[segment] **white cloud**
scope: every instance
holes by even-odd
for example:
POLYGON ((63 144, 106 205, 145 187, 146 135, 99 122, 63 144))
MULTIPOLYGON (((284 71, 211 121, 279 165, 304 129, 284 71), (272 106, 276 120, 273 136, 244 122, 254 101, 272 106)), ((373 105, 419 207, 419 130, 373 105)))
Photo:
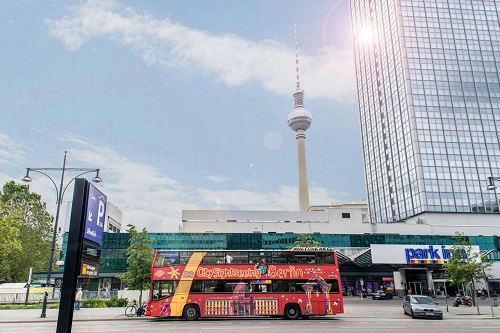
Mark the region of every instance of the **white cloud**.
MULTIPOLYGON (((219 191, 206 188, 194 188, 189 185, 182 184, 166 175, 159 169, 153 166, 130 160, 109 147, 101 146, 72 135, 68 135, 62 139, 75 146, 67 151, 73 164, 83 164, 101 169, 101 177, 104 181, 98 186, 123 213, 123 227, 130 223, 141 229, 145 226, 149 232, 176 232, 181 222, 182 210, 212 209, 259 210, 298 210, 298 192, 297 187, 282 186, 275 192, 260 192, 240 189, 219 191)), ((328 191, 320 187, 310 188, 312 202, 316 202, 324 204, 335 201, 328 197, 328 191)))
MULTIPOLYGON (((275 191, 263 192, 241 189, 219 191, 208 188, 198 188, 178 182, 162 172, 159 168, 143 163, 134 161, 111 148, 88 141, 84 138, 70 134, 58 139, 69 147, 67 167, 100 168, 103 182, 97 186, 107 195, 109 200, 123 212, 122 223, 124 231, 128 223, 134 224, 139 230, 145 227, 151 232, 176 232, 181 222, 182 210, 217 209, 287 211, 298 210, 298 188, 291 186, 282 186, 275 191)), ((46 202, 48 211, 54 215, 56 208, 56 185, 41 175, 33 173, 29 189, 42 195, 42 201, 46 202)), ((0 133, 0 148, 15 156, 12 161, 18 165, 26 163, 27 150, 21 143, 9 138, 7 135, 0 133)), ((328 196, 328 191, 321 187, 310 187, 311 203, 326 204, 335 200, 328 196)), ((221 175, 207 177, 215 182, 230 181, 229 177, 221 175)), ((58 226, 65 227, 65 205, 63 205, 58 226)), ((2 184, 13 179, 10 175, 0 172, 0 180, 2 184)), ((70 201, 72 197, 72 188, 70 184, 62 200, 70 201)), ((65 175, 64 187, 77 174, 69 171, 65 175)), ((52 175, 55 183, 59 186, 60 174, 52 175)), ((94 174, 89 172, 87 179, 92 179, 94 174)), ((20 182, 19 178, 14 181, 20 182)))
POLYGON ((18 141, 11 138, 7 135, 0 132, 0 165, 13 165, 19 162, 25 161, 27 157, 28 151, 27 147, 21 142, 18 141))
POLYGON ((226 182, 230 180, 230 177, 222 175, 214 175, 206 177, 211 181, 217 183, 221 183, 226 182))
MULTIPOLYGON (((70 8, 71 14, 58 19, 47 19, 46 23, 49 27, 51 34, 63 41, 68 49, 76 51, 85 43, 95 38, 107 38, 128 47, 134 52, 140 55, 147 64, 154 64, 166 67, 194 68, 207 74, 215 75, 220 81, 229 86, 237 86, 247 84, 252 81, 260 83, 264 89, 274 93, 289 95, 295 78, 295 58, 293 48, 277 42, 267 40, 258 42, 248 41, 234 34, 221 34, 215 35, 208 32, 189 28, 173 22, 166 18, 158 19, 147 13, 139 13, 130 7, 126 7, 113 0, 101 1, 90 0, 80 6, 70 8)), ((354 66, 352 50, 341 50, 323 47, 315 56, 300 55, 301 83, 309 98, 325 97, 345 101, 352 101, 355 96, 354 66)))

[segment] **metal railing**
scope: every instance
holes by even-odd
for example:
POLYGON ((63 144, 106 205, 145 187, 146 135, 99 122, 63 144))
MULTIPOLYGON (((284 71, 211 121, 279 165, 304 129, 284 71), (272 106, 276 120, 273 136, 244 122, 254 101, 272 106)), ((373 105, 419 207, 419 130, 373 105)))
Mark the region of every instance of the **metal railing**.
MULTIPOLYGON (((118 293, 117 289, 112 291, 83 291, 82 299, 103 299, 105 300, 118 297, 118 293)), ((26 293, 0 293, 0 304, 24 304, 26 299, 26 293)), ((28 299, 28 303, 38 303, 43 301, 44 296, 44 292, 39 293, 30 293, 28 299)), ((60 300, 60 291, 56 291, 48 294, 48 301, 51 302, 58 303, 60 300)))

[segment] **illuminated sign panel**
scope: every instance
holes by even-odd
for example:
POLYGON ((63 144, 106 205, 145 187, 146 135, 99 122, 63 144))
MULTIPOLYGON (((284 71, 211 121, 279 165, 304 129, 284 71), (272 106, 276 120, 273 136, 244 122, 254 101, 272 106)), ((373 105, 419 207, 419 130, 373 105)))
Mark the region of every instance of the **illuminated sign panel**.
POLYGON ((85 214, 85 221, 84 238, 88 240, 92 241, 98 244, 102 244, 102 237, 104 230, 105 216, 107 200, 107 197, 93 185, 89 183, 87 203, 85 214))
MULTIPOLYGON (((451 251, 452 245, 394 245, 372 244, 371 247, 372 263, 377 264, 438 264, 442 265, 450 259, 452 255, 451 251)), ((471 246, 472 253, 479 253, 479 246, 471 246)), ((465 250, 463 255, 466 255, 465 250)))

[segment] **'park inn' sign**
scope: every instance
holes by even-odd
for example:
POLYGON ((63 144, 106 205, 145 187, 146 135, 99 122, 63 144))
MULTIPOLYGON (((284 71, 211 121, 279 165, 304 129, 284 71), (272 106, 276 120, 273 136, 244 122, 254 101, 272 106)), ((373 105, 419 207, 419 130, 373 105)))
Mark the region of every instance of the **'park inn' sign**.
MULTIPOLYGON (((443 264, 452 257, 451 249, 453 245, 391 245, 373 244, 369 247, 371 248, 372 262, 375 264, 443 264)), ((479 246, 471 246, 471 253, 479 253, 479 246)), ((464 251, 463 255, 466 256, 466 252, 464 251)))

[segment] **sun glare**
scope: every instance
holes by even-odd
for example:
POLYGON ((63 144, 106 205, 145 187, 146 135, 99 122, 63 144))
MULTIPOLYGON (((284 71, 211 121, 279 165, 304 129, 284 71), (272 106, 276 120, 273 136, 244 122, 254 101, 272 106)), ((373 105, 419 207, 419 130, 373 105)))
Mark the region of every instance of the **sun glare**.
POLYGON ((359 42, 364 43, 368 43, 372 41, 373 41, 375 34, 374 30, 370 27, 366 26, 360 30, 358 34, 358 38, 359 42))

